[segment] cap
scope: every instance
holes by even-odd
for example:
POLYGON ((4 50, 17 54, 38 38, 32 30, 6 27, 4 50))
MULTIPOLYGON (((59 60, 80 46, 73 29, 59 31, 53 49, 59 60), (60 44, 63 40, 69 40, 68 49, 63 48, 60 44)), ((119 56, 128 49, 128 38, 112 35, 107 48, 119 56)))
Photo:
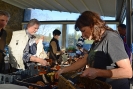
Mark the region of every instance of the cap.
POLYGON ((81 36, 78 40, 77 44, 75 45, 78 47, 83 47, 84 42, 84 38, 81 36))
POLYGON ((75 30, 77 31, 81 31, 80 30, 77 26, 75 30))

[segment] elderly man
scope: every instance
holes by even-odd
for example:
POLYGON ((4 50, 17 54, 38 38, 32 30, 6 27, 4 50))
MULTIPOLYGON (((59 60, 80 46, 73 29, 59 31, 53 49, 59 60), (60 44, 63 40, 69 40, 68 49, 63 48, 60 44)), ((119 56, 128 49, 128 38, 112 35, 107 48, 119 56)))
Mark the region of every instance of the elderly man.
POLYGON ((40 38, 40 39, 36 41, 35 38, 34 34, 38 31, 39 25, 39 21, 36 19, 31 19, 28 24, 27 27, 27 28, 26 32, 29 38, 28 42, 23 52, 23 58, 25 65, 26 68, 32 64, 33 62, 37 62, 41 64, 43 66, 44 66, 48 65, 47 61, 41 58, 38 58, 36 55, 37 47, 37 43, 40 42, 38 41, 43 39, 44 38, 40 38))

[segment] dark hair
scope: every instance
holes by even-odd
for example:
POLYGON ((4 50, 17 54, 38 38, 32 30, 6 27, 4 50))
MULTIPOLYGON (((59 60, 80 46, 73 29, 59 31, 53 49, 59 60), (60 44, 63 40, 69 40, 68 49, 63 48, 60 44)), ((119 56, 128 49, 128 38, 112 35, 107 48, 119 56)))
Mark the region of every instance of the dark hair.
POLYGON ((76 21, 75 28, 76 30, 80 30, 82 28, 86 26, 89 26, 92 30, 93 40, 100 40, 101 38, 101 32, 104 28, 104 30, 109 30, 114 31, 112 29, 107 26, 106 25, 105 21, 103 21, 97 13, 90 11, 86 11, 84 12, 80 15, 76 21))
POLYGON ((10 14, 6 11, 0 10, 0 16, 3 16, 1 15, 7 16, 10 20, 10 14))
POLYGON ((125 29, 126 29, 126 25, 124 24, 120 24, 117 26, 125 29))
POLYGON ((53 32, 54 37, 56 35, 58 35, 58 37, 61 33, 61 31, 57 29, 56 28, 53 32))
POLYGON ((78 38, 78 41, 76 45, 78 47, 83 47, 84 41, 85 40, 82 36, 78 38))
POLYGON ((27 28, 32 26, 36 24, 39 25, 40 25, 40 22, 36 19, 32 19, 28 22, 27 27, 27 28))

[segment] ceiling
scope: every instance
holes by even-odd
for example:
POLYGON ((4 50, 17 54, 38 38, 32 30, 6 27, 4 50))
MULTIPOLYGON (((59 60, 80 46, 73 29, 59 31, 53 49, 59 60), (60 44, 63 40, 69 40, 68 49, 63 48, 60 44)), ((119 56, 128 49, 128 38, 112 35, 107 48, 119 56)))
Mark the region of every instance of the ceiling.
POLYGON ((116 20, 119 20, 121 15, 123 4, 125 0, 1 0, 5 2, 13 5, 23 9, 31 8, 36 9, 48 10, 55 11, 65 12, 76 13, 82 13, 82 12, 87 10, 94 11, 100 14, 101 16, 105 16, 116 17, 116 20))

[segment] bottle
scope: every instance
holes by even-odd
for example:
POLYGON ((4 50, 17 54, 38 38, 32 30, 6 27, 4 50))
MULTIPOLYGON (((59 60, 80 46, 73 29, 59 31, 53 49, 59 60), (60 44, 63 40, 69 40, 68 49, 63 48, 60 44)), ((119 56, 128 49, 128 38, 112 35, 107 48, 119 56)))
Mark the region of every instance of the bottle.
POLYGON ((4 63, 4 72, 6 73, 10 73, 10 69, 9 56, 9 50, 7 45, 6 44, 4 51, 5 49, 5 54, 4 61, 5 65, 4 63))

